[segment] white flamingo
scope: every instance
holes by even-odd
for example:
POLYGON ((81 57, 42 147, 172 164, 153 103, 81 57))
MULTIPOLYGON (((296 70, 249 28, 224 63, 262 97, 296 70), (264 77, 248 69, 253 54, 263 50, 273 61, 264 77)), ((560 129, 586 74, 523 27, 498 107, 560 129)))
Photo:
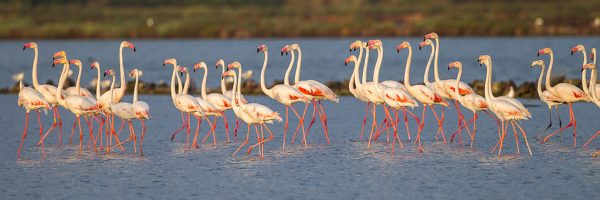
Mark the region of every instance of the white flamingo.
MULTIPOLYGON (((421 124, 419 125, 417 137, 415 142, 419 144, 418 151, 422 153, 423 149, 420 138, 421 133, 424 126, 425 112, 427 107, 429 106, 436 118, 438 122, 438 126, 440 126, 440 121, 437 114, 433 108, 433 105, 437 105, 448 106, 447 102, 443 100, 441 96, 432 89, 424 85, 410 85, 410 70, 412 58, 412 49, 409 42, 405 41, 397 46, 397 52, 399 53, 401 49, 408 49, 408 55, 406 63, 404 79, 404 84, 408 90, 409 94, 422 104, 423 104, 423 110, 422 115, 420 119, 421 124)), ((445 143, 445 136, 442 134, 445 143)))
MULTIPOLYGON (((473 117, 468 123, 463 117, 462 123, 457 131, 462 131, 462 127, 466 127, 468 133, 469 132, 468 125, 473 122, 473 132, 469 133, 471 140, 470 145, 471 149, 473 146, 477 128, 477 121, 478 117, 477 112, 482 111, 488 114, 487 110, 488 106, 485 98, 475 93, 466 94, 464 96, 459 93, 459 90, 454 90, 454 98, 464 107, 473 112, 473 117)), ((460 85, 460 81, 462 74, 462 63, 458 61, 454 61, 448 65, 448 69, 454 68, 458 68, 458 73, 455 84, 457 89, 460 85)), ((452 141, 456 133, 452 135, 451 140, 452 141)), ((492 115, 491 117, 495 119, 492 115)))
MULTIPOLYGON (((600 84, 595 84, 593 87, 591 83, 589 85, 587 84, 586 71, 588 71, 584 68, 582 68, 582 79, 581 77, 582 88, 585 94, 589 96, 591 99, 591 91, 595 91, 596 93, 600 92, 600 84)), ((583 61, 582 66, 586 65, 587 63, 587 58, 585 49, 583 45, 577 45, 571 49, 571 55, 572 55, 576 52, 581 51, 583 54, 583 61)), ((590 57, 590 58, 593 62, 593 64, 596 64, 596 48, 591 48, 590 57)))
MULTIPOLYGON (((50 129, 48 129, 45 135, 47 135, 53 131, 57 125, 59 128, 59 146, 63 145, 62 144, 62 120, 60 114, 58 110, 58 101, 55 95, 56 95, 57 87, 47 84, 42 84, 44 85, 39 84, 37 75, 38 61, 38 44, 34 42, 30 42, 23 45, 23 50, 30 48, 34 50, 34 56, 32 68, 32 78, 33 88, 40 93, 49 104, 53 112, 53 123, 50 129)), ((62 92, 61 95, 66 96, 66 93, 62 92)))
POLYGON ((31 87, 24 87, 22 81, 25 75, 21 74, 20 76, 15 77, 19 82, 20 89, 18 95, 18 101, 17 103, 19 107, 23 107, 26 111, 25 118, 25 126, 24 131, 22 135, 21 140, 17 154, 17 159, 20 159, 20 154, 24 140, 27 134, 29 118, 30 111, 35 110, 37 114, 38 123, 39 129, 40 140, 42 140, 42 155, 44 155, 44 146, 42 138, 42 128, 43 130, 42 124, 40 120, 40 109, 50 109, 50 105, 44 98, 42 94, 31 87))
MULTIPOLYGON (((362 122, 359 140, 362 141, 363 134, 370 108, 370 102, 364 93, 362 88, 363 84, 366 80, 367 67, 368 63, 369 54, 369 50, 366 46, 366 43, 359 40, 357 40, 350 45, 350 52, 355 51, 359 48, 359 55, 356 63, 360 64, 363 58, 363 50, 366 51, 365 59, 363 69, 362 78, 361 82, 361 75, 358 68, 353 69, 353 77, 351 77, 351 81, 354 80, 354 89, 350 89, 350 91, 355 90, 355 97, 361 101, 365 102, 365 114, 362 122)), ((351 88, 353 84, 349 84, 351 88)))
MULTIPOLYGON (((115 146, 120 146, 124 143, 132 140, 134 141, 133 148, 135 153, 137 153, 137 147, 136 149, 137 140, 137 136, 133 127, 132 120, 137 119, 137 117, 134 113, 131 103, 125 102, 117 102, 119 103, 110 102, 108 106, 109 106, 110 112, 118 117, 122 120, 122 124, 119 130, 119 133, 126 121, 128 123, 130 135, 125 141, 119 142, 117 136, 117 145, 115 146)), ((111 96, 109 99, 113 99, 114 91, 113 93, 115 82, 115 71, 111 69, 105 70, 104 76, 110 75, 112 79, 110 90, 108 91, 111 96)))
MULTIPOLYGON (((591 69, 590 90, 594 91, 591 89, 596 85, 597 77, 597 69, 595 64, 594 63, 590 63, 585 65, 584 66, 583 64, 582 69, 591 69)), ((600 99, 598 96, 599 92, 591 92, 591 99, 594 104, 598 107, 600 108, 600 99)), ((594 139, 600 135, 600 131, 597 131, 583 146, 584 148, 588 148, 587 147, 594 139)), ((595 152, 594 151, 593 156, 596 157, 600 154, 600 150, 599 150, 595 152)))
MULTIPOLYGON (((257 53, 262 52, 264 53, 264 59, 262 68, 261 73, 260 85, 263 92, 264 93, 271 98, 284 105, 286 110, 285 119, 283 142, 282 148, 285 149, 287 131, 288 127, 289 109, 290 107, 294 113, 298 118, 299 122, 298 126, 302 127, 303 140, 306 147, 307 144, 306 141, 306 136, 304 128, 304 120, 292 105, 298 102, 304 102, 308 106, 309 99, 302 94, 299 90, 293 87, 288 84, 281 84, 275 85, 270 89, 268 89, 264 80, 268 61, 268 47, 264 44, 260 44, 257 49, 257 53)), ((288 80, 287 76, 284 81, 288 80)))
MULTIPOLYGON (((226 116, 223 112, 231 108, 232 104, 231 103, 231 99, 223 93, 225 86, 222 82, 221 93, 215 93, 207 94, 206 89, 206 84, 208 69, 203 61, 194 66, 194 72, 196 69, 203 68, 204 70, 204 76, 202 82, 201 94, 203 99, 204 99, 214 106, 218 110, 223 113, 222 118, 223 116, 224 127, 225 125, 226 133, 227 143, 230 143, 229 131, 229 127, 228 122, 226 116)), ((214 125, 216 126, 216 122, 214 125)), ((224 66, 223 69, 224 71, 224 66)))
POLYGON ((543 139, 541 143, 545 143, 552 136, 558 132, 568 128, 573 127, 573 134, 574 138, 573 147, 576 147, 576 124, 577 124, 574 113, 572 109, 572 103, 583 101, 590 101, 589 97, 582 90, 575 86, 571 84, 565 83, 560 83, 551 87, 550 80, 552 72, 553 61, 553 51, 549 48, 543 48, 538 51, 538 55, 549 54, 550 56, 550 62, 547 73, 546 77, 546 81, 545 85, 547 90, 549 91, 558 98, 569 105, 569 123, 564 127, 550 134, 543 139))
MULTIPOLYGON (((201 88, 201 97, 196 97, 196 99, 200 104, 203 110, 205 116, 214 116, 214 124, 207 119, 207 123, 211 126, 211 129, 206 135, 202 141, 202 145, 208 137, 211 132, 213 136, 213 141, 216 146, 216 138, 215 131, 217 123, 217 117, 224 117, 222 108, 223 102, 221 101, 215 101, 218 105, 216 106, 208 100, 208 96, 206 92, 207 68, 205 62, 200 62, 195 64, 193 68, 194 72, 199 69, 203 69, 204 71, 202 83, 201 88)), ((186 83, 184 87, 187 94, 187 86, 189 82, 188 76, 186 76, 186 83)), ((228 142, 229 142, 229 136, 226 134, 228 142)), ((196 145, 196 142, 194 140, 193 145, 196 145)), ((200 117, 199 115, 195 115, 196 117, 200 117)))
POLYGON ((514 102, 507 101, 500 98, 494 98, 494 97, 491 91, 492 75, 492 67, 491 56, 487 55, 483 55, 478 58, 478 62, 482 65, 486 66, 485 98, 489 109, 500 119, 501 123, 501 133, 499 136, 499 145, 498 156, 501 156, 501 153, 509 122, 512 127, 516 142, 517 153, 519 150, 519 145, 517 132, 515 128, 515 124, 519 128, 525 141, 530 155, 532 155, 531 150, 529 146, 527 138, 526 133, 519 124, 519 120, 527 120, 530 116, 529 112, 526 112, 517 106, 512 103, 514 102))
POLYGON ((145 134, 147 129, 145 124, 144 121, 150 119, 150 107, 146 102, 138 100, 138 87, 139 77, 143 75, 142 71, 136 68, 135 68, 129 73, 130 77, 134 77, 135 79, 134 91, 133 96, 132 106, 133 112, 136 117, 140 122, 142 126, 142 130, 139 147, 140 147, 140 155, 144 156, 143 155, 143 145, 145 134))
POLYGON ((563 101, 554 95, 549 91, 547 90, 543 90, 542 92, 542 86, 543 78, 544 74, 545 64, 543 60, 536 60, 531 63, 531 68, 536 67, 534 66, 539 66, 541 67, 541 71, 538 79, 537 86, 537 91, 538 95, 542 101, 543 102, 548 106, 549 114, 549 123, 547 127, 545 129, 543 133, 545 133, 552 125, 552 108, 554 107, 556 110, 559 121, 560 128, 562 128, 562 123, 560 118, 560 114, 558 110, 558 106, 563 104, 563 101))
MULTIPOLYGON (((323 125, 324 133, 328 144, 330 144, 330 138, 329 140, 327 121, 327 116, 321 103, 321 100, 326 100, 335 102, 339 102, 339 99, 336 95, 330 88, 323 84, 317 81, 313 80, 308 80, 300 81, 300 77, 302 56, 301 50, 299 44, 292 44, 284 50, 289 51, 298 51, 298 59, 296 65, 296 69, 295 74, 294 83, 293 87, 297 89, 313 102, 313 116, 309 125, 306 131, 307 136, 314 121, 316 114, 318 114, 323 125)), ((293 142, 295 138, 293 138, 292 141, 293 142)))
MULTIPOLYGON (((273 121, 281 122, 282 120, 278 113, 263 105, 255 103, 241 104, 234 103, 232 108, 237 116, 245 122, 247 123, 247 133, 245 141, 236 150, 232 155, 233 156, 248 143, 250 132, 250 125, 254 125, 257 136, 257 143, 249 147, 247 152, 249 155, 254 147, 258 146, 259 148, 261 158, 264 158, 264 143, 273 139, 274 136, 270 130, 264 123, 273 123, 273 121), (257 125, 261 125, 261 131, 263 127, 267 130, 270 136, 265 141, 263 132, 259 133, 257 125)), ((236 77, 236 72, 232 69, 237 68, 241 72, 242 65, 238 62, 234 62, 227 65, 229 70, 222 75, 223 77, 228 76, 234 76, 234 82, 231 99, 237 99, 241 92, 241 85, 239 85, 241 77, 236 77)))
MULTIPOLYGON (((221 79, 221 85, 220 83, 221 88, 221 92, 224 96, 228 98, 231 96, 232 96, 232 90, 230 90, 228 91, 226 87, 225 79, 221 79)), ((219 59, 215 65, 217 69, 218 68, 220 67, 223 69, 222 70, 221 74, 225 72, 226 70, 225 63, 223 59, 219 59)), ((236 115, 235 117, 236 117, 234 132, 234 140, 237 141, 237 133, 239 126, 239 119, 236 115)), ((236 100, 237 103, 241 103, 245 104, 248 103, 246 99, 243 95, 238 96, 240 97, 239 100, 236 100)), ((231 105, 231 100, 229 101, 230 105, 231 105)), ((231 77, 230 77, 230 78, 234 79, 231 77)))

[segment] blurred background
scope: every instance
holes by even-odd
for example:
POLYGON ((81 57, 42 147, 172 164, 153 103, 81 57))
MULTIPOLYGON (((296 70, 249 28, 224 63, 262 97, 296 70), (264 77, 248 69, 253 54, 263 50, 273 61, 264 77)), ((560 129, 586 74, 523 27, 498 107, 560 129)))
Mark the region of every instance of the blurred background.
POLYGON ((0 11, 0 38, 212 38, 287 37, 388 36, 420 36, 424 33, 434 31, 446 36, 516 36, 539 35, 596 35, 600 33, 600 0, 534 0, 530 1, 510 0, 330 0, 248 0, 183 0, 179 1, 157 0, 14 0, 1 0, 0 11))

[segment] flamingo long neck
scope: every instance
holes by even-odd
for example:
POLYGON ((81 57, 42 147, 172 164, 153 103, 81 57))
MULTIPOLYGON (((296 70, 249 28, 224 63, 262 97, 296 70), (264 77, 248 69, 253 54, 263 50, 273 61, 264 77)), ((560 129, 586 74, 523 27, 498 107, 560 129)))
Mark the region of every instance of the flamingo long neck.
MULTIPOLYGON (((456 88, 459 88, 459 84, 462 74, 462 67, 458 67, 458 74, 456 80, 456 88)), ((459 90, 457 89, 454 90, 454 95, 459 102, 462 102, 462 99, 464 97, 459 94, 459 90)))
POLYGON ((81 95, 80 90, 80 81, 82 73, 82 66, 80 65, 75 65, 77 66, 79 71, 78 74, 76 84, 76 91, 78 95, 81 95))
POLYGON ((361 84, 362 82, 362 84, 366 83, 367 79, 368 68, 369 56, 369 51, 370 51, 368 47, 360 47, 365 49, 365 59, 363 67, 362 78, 361 84))
POLYGON ((410 84, 410 71, 412 55, 412 49, 410 46, 406 49, 408 49, 408 55, 406 61, 405 71, 404 78, 404 83, 405 87, 409 88, 413 87, 410 84))
POLYGON ((204 68, 204 73, 202 83, 201 90, 201 94, 203 99, 207 99, 206 84, 207 78, 207 74, 208 68, 204 68))
POLYGON ((359 55, 357 60, 355 64, 355 68, 353 74, 354 77, 355 75, 354 81, 355 87, 358 88, 362 87, 362 83, 360 81, 360 74, 359 70, 360 68, 360 64, 362 60, 363 54, 363 48, 361 44, 361 48, 359 50, 359 55))
POLYGON ((289 79, 289 75, 290 75, 293 68, 294 61, 295 59, 295 55, 294 51, 291 51, 291 59, 287 69, 285 73, 284 80, 284 84, 286 85, 290 85, 289 79))
POLYGON ((135 80, 134 89, 133 98, 133 102, 137 102, 138 100, 138 85, 139 77, 138 73, 140 73, 136 71, 135 74, 135 80))
MULTIPOLYGON (((597 80, 597 66, 596 66, 592 69, 591 76, 590 85, 591 95, 592 99, 596 102, 593 102, 598 105, 600 105, 600 99, 598 99, 597 95, 598 95, 595 89, 595 87, 597 80)), ((594 61, 595 63, 595 58, 594 61)))
POLYGON ((32 69, 32 79, 33 85, 36 90, 40 90, 41 89, 39 84, 37 75, 38 57, 38 48, 37 45, 34 49, 33 47, 34 53, 34 57, 32 69))
POLYGON ((97 69, 97 73, 96 90, 96 99, 100 99, 101 88, 100 84, 101 84, 100 66, 99 65, 95 68, 97 69))
POLYGON ((65 105, 65 101, 63 96, 62 95, 63 88, 64 86, 64 82, 66 81, 68 70, 69 72, 69 66, 68 61, 67 63, 63 65, 63 69, 60 76, 59 81, 56 92, 56 96, 57 102, 61 105, 65 105))
POLYGON ((542 84, 545 67, 545 64, 542 64, 541 67, 541 71, 538 79, 537 86, 537 90, 538 96, 540 96, 541 97, 543 92, 542 89, 542 84))
MULTIPOLYGON (((233 100, 236 101, 242 102, 241 101, 241 87, 242 83, 241 78, 242 71, 242 67, 241 66, 238 68, 239 76, 237 76, 238 80, 237 89, 238 93, 240 93, 239 97, 238 95, 237 97, 238 98, 233 100)), ((235 76, 234 77, 235 79, 235 76)))
POLYGON ((232 104, 232 108, 235 110, 239 109, 239 105, 237 104, 238 94, 239 91, 237 90, 238 84, 237 78, 235 73, 233 73, 233 80, 234 78, 233 86, 231 94, 232 104))
POLYGON ((190 76, 188 72, 185 73, 186 76, 184 86, 182 92, 182 94, 187 94, 188 92, 190 81, 190 76))
POLYGON ((173 65, 173 69, 171 81, 170 87, 171 91, 171 95, 173 102, 175 99, 176 94, 175 83, 177 74, 176 70, 177 72, 177 66, 175 62, 173 65))
POLYGON ((436 43, 435 50, 434 72, 434 76, 435 82, 440 82, 438 66, 439 48, 440 48, 439 37, 436 37, 435 39, 436 43))
POLYGON ((295 75, 295 79, 294 84, 298 83, 299 81, 300 83, 300 75, 301 67, 302 55, 300 47, 298 46, 297 50, 298 52, 298 57, 296 70, 295 75))
MULTIPOLYGON (((360 71, 358 69, 360 65, 359 66, 360 61, 355 60, 354 63, 354 67, 353 72, 350 78, 349 83, 349 89, 352 94, 355 94, 355 86, 352 86, 357 82, 359 81, 356 81, 358 78, 356 74, 360 71)), ((358 87, 358 83, 356 86, 357 87, 358 87)))
MULTIPOLYGON (((582 88, 585 94, 589 96, 590 96, 589 89, 588 91, 587 77, 586 79, 587 73, 587 69, 583 68, 581 77, 582 76, 581 80, 582 88)), ((583 55, 583 59, 582 66, 587 64, 587 54, 585 49, 584 47, 582 51, 583 55)))
POLYGON ((111 99, 109 103, 109 105, 113 105, 114 103, 114 93, 113 89, 114 91, 115 81, 116 79, 114 75, 113 74, 112 79, 111 86, 109 91, 110 91, 111 98, 109 99, 111 99))
MULTIPOLYGON (((225 81, 224 79, 221 79, 221 90, 222 94, 225 94, 227 90, 226 86, 225 81)), ((225 73, 225 68, 224 64, 221 64, 222 72, 221 74, 225 73)))
POLYGON ((430 44, 431 48, 431 51, 426 67, 424 75, 424 83, 427 87, 428 86, 430 85, 429 76, 431 63, 432 63, 434 55, 436 51, 436 48, 434 44, 432 43, 430 44))
POLYGON ((383 48, 382 46, 378 46, 377 50, 378 56, 375 67, 374 72, 373 81, 375 84, 376 86, 379 82, 379 74, 381 66, 382 59, 383 55, 382 50, 383 52, 383 48))
POLYGON ((492 62, 489 60, 488 60, 483 63, 486 65, 486 78, 485 94, 485 98, 487 102, 491 102, 492 99, 495 99, 491 90, 492 76, 492 62))
POLYGON ((120 46, 119 51, 119 55, 120 73, 120 89, 119 87, 120 96, 122 96, 125 94, 126 88, 125 75, 125 71, 123 61, 123 46, 120 46))
POLYGON ((550 90, 554 87, 551 86, 551 80, 550 80, 552 75, 553 61, 553 52, 550 52, 550 62, 548 68, 548 69, 546 76, 545 83, 546 90, 550 90))
MULTIPOLYGON (((271 90, 267 88, 265 81, 265 75, 267 66, 268 58, 268 52, 266 51, 264 51, 264 58, 263 65, 261 70, 261 74, 260 81, 261 89, 267 96, 272 97, 272 95, 273 95, 271 90)), ((289 85, 287 74, 286 72, 286 78, 285 76, 284 81, 288 82, 289 85)), ((292 52, 292 58, 293 56, 293 50, 292 52)), ((289 67, 288 70, 289 72, 289 67)), ((241 74, 241 71, 240 72, 241 74)), ((241 76, 240 77, 241 79, 241 76)))

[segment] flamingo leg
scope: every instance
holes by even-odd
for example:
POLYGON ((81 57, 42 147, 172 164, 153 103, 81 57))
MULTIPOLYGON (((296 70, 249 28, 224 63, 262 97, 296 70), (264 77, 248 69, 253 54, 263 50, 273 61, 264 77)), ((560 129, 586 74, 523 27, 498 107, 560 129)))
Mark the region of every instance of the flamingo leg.
POLYGON ((376 116, 376 106, 378 105, 374 104, 373 104, 372 108, 373 122, 371 128, 371 132, 369 138, 368 144, 368 148, 370 148, 370 145, 373 138, 373 132, 377 125, 376 116))
POLYGON ((476 112, 473 112, 473 131, 471 135, 471 139, 470 148, 473 148, 474 140, 477 128, 477 122, 478 116, 476 112))
POLYGON ((122 118, 121 120, 121 124, 116 134, 118 136, 120 136, 121 133, 123 128, 124 128, 125 124, 124 120, 122 118))
POLYGON ((214 119, 215 121, 215 123, 214 124, 210 122, 210 119, 206 118, 205 119, 211 128, 206 134, 201 143, 204 144, 205 142, 211 134, 212 132, 214 143, 215 146, 216 144, 216 136, 214 132, 216 127, 216 115, 214 119))
MULTIPOLYGON (((56 127, 58 125, 57 120, 57 116, 58 110, 57 106, 53 106, 52 108, 53 116, 53 123, 50 129, 49 128, 43 136, 41 140, 45 140, 45 139, 56 127)), ((59 148, 62 144, 62 129, 59 134, 59 148)), ((38 144, 39 146, 39 143, 38 144)))
POLYGON ((238 117, 236 116, 234 132, 234 140, 237 140, 237 133, 239 126, 239 121, 240 121, 238 117))
POLYGON ((375 135, 374 136, 373 141, 377 141, 382 131, 387 131, 388 136, 387 139, 388 144, 389 142, 389 129, 388 131, 389 123, 388 118, 389 117, 385 116, 385 112, 387 112, 387 106, 384 104, 382 104, 382 106, 384 110, 384 119, 381 124, 377 127, 376 127, 375 131, 375 135))
POLYGON ((74 135, 77 123, 77 119, 74 119, 74 124, 73 122, 72 130, 69 142, 69 144, 72 144, 72 139, 74 135))
POLYGON ((190 117, 191 113, 189 113, 187 114, 186 125, 186 148, 187 148, 189 144, 190 130, 190 117))
POLYGON ((228 122, 227 121, 226 115, 223 111, 222 115, 224 124, 226 131, 226 139, 227 139, 226 143, 230 143, 229 130, 228 122))
POLYGON ((137 149, 136 145, 137 141, 137 136, 135 132, 133 127, 132 122, 133 121, 129 120, 128 123, 130 131, 130 140, 132 137, 133 141, 133 148, 134 154, 137 154, 137 149))
POLYGON ((104 147, 103 145, 102 128, 105 122, 105 119, 102 117, 97 115, 98 118, 100 118, 100 124, 99 128, 97 132, 96 142, 97 142, 99 138, 100 141, 100 147, 101 151, 104 147))
MULTIPOLYGON (((53 106, 55 107, 58 121, 59 131, 59 148, 62 144, 62 119, 60 113, 58 109, 58 106, 53 106)), ((56 126, 55 124, 54 127, 56 126)), ((55 121, 54 123, 56 123, 55 121)))
POLYGON ((567 123, 567 126, 560 128, 560 129, 553 132, 545 137, 544 138, 541 142, 542 143, 543 143, 547 142, 549 138, 556 134, 556 133, 561 132, 565 129, 572 127, 574 128, 574 148, 576 145, 576 122, 574 114, 572 108, 572 103, 569 103, 569 109, 570 120, 568 125, 567 123))
POLYGON ((315 117, 316 117, 318 111, 316 103, 313 99, 312 101, 313 107, 313 113, 310 124, 306 130, 305 136, 304 134, 303 137, 303 141, 305 145, 305 147, 309 147, 307 145, 307 139, 310 130, 315 121, 315 117))
POLYGON ((274 136, 272 133, 265 124, 262 124, 260 125, 261 129, 261 137, 263 137, 263 140, 258 143, 253 145, 248 148, 248 150, 247 154, 250 154, 253 148, 254 148, 259 145, 263 145, 262 151, 263 157, 264 155, 264 143, 268 142, 269 141, 273 140, 274 136), (266 129, 269 134, 269 139, 268 137, 265 141, 264 138, 263 126, 266 129))
POLYGON ((235 152, 231 155, 232 157, 247 144, 248 144, 249 140, 250 130, 250 124, 248 124, 247 127, 247 132, 245 141, 235 150, 237 151, 233 151, 235 152))
MULTIPOLYGON (((560 116, 559 107, 558 105, 555 107, 556 111, 559 121, 559 128, 562 128, 562 121, 560 116)), ((560 135, 562 139, 562 135, 563 131, 561 129, 560 134, 560 135)))
POLYGON ((257 143, 249 147, 248 152, 247 150, 247 154, 248 156, 251 152, 253 147, 258 146, 259 150, 259 156, 263 157, 262 156, 261 154, 262 150, 262 146, 260 146, 261 142, 261 139, 260 134, 258 130, 258 128, 256 124, 253 125, 257 136, 257 143))
POLYGON ((362 141, 364 130, 366 124, 367 118, 367 116, 369 112, 370 102, 368 102, 365 106, 365 114, 363 118, 363 122, 362 122, 360 134, 359 139, 359 141, 363 142, 362 141))
POLYGON ((80 121, 80 116, 77 116, 76 118, 79 129, 79 150, 81 151, 83 146, 82 143, 83 136, 82 131, 82 129, 80 121))
MULTIPOLYGON (((306 103, 301 119, 302 124, 304 124, 304 121, 305 117, 309 104, 310 103, 306 103)), ((297 126, 293 136, 292 139, 291 144, 294 144, 294 142, 300 127, 300 123, 299 126, 297 126)), ((305 138, 306 132, 305 130, 304 132, 304 125, 302 125, 303 131, 303 138, 305 138)), ((314 109, 313 112, 313 118, 312 122, 314 122, 314 109)))
POLYGON ((185 128, 186 127, 186 123, 185 120, 186 122, 183 111, 181 114, 182 119, 182 123, 181 127, 176 130, 172 135, 171 137, 171 141, 173 141, 178 132, 179 132, 185 128))
POLYGON ((515 123, 518 128, 519 128, 526 143, 527 149, 528 147, 528 151, 530 155, 531 156, 532 156, 532 152, 529 145, 527 138, 526 132, 523 129, 519 124, 520 123, 515 123))
POLYGON ((328 132, 328 128, 327 115, 325 111, 321 102, 322 101, 318 101, 318 102, 321 112, 319 113, 322 118, 322 120, 324 131, 325 136, 328 146, 330 143, 330 141, 328 132))
POLYGON ((506 133, 504 123, 504 121, 501 121, 502 133, 501 138, 500 136, 499 146, 498 155, 500 158, 501 154, 502 148, 503 147, 503 143, 506 133))
MULTIPOLYGON (((41 111, 37 110, 36 109, 37 119, 39 130, 40 140, 42 140, 43 134, 43 128, 40 118, 40 112, 41 111)), ((43 140, 41 145, 42 149, 42 157, 45 157, 44 143, 43 140)))
POLYGON ((515 138, 515 142, 516 148, 518 155, 520 152, 520 147, 519 147, 520 145, 518 139, 518 135, 514 125, 514 121, 511 120, 510 123, 512 127, 513 131, 513 134, 515 138))
MULTIPOLYGON (((393 130, 393 135, 392 142, 391 147, 392 145, 392 152, 393 152, 395 147, 395 143, 396 139, 397 139, 402 149, 403 147, 403 145, 400 139, 397 134, 397 128, 396 126, 392 126, 393 130)), ((387 109, 386 108, 385 113, 386 117, 390 119, 391 122, 392 118, 392 117, 387 109)), ((396 113, 396 119, 398 118, 396 113)))
MULTIPOLYGON (((448 143, 446 141, 445 135, 443 131, 443 124, 444 118, 443 120, 444 111, 442 107, 442 118, 440 119, 437 114, 433 106, 430 106, 430 108, 434 114, 435 117, 438 122, 438 130, 437 132, 438 134, 441 133, 443 140, 444 144, 448 143)), ((437 133, 436 136, 437 138, 437 133)))
POLYGON ((286 139, 287 132, 289 121, 288 123, 289 111, 289 106, 286 105, 285 108, 285 120, 284 129, 283 140, 282 149, 285 149, 286 139))
POLYGON ((20 154, 24 140, 26 137, 28 128, 29 112, 30 111, 27 111, 25 116, 26 116, 25 122, 25 126, 24 131, 22 135, 21 141, 19 147, 17 154, 17 159, 21 158, 20 157, 20 154))
MULTIPOLYGON (((547 127, 546 127, 542 133, 542 135, 546 133, 546 131, 552 127, 552 109, 550 106, 549 111, 549 123, 547 127)), ((562 136, 562 133, 561 134, 562 136)))
POLYGON ((421 136, 422 130, 424 126, 425 117, 426 107, 424 104, 423 108, 422 117, 421 115, 421 120, 420 124, 418 128, 417 139, 416 137, 415 143, 418 143, 418 152, 421 153, 423 152, 423 148, 421 142, 421 136))
POLYGON ((144 120, 140 120, 142 127, 142 131, 140 140, 139 144, 140 150, 140 156, 141 156, 145 155, 143 153, 143 148, 142 148, 144 140, 145 134, 147 129, 145 125, 144 120))
MULTIPOLYGON (((298 127, 301 127, 302 128, 302 132, 304 136, 304 138, 306 134, 304 126, 304 118, 305 110, 304 112, 302 118, 299 114, 295 109, 293 106, 289 106, 293 109, 292 110, 297 117, 298 117, 299 121, 299 123, 296 129, 296 131, 298 131, 298 127)), ((286 117, 287 115, 287 109, 286 111, 286 117)), ((285 139, 285 134, 284 136, 284 141, 285 139)), ((309 105, 307 104, 306 104, 307 106, 309 105)), ((266 128, 266 125, 265 126, 266 128)))
MULTIPOLYGON (((403 115, 406 128, 407 133, 408 141, 411 141, 411 137, 408 121, 407 115, 406 113, 407 111, 404 107, 403 109, 403 115)), ((398 114, 398 112, 396 112, 396 117, 398 114)), ((398 123, 397 121, 396 124, 398 123)))
POLYGON ((198 148, 199 146, 197 144, 197 140, 198 136, 202 121, 201 118, 197 118, 197 127, 195 133, 195 134, 192 145, 194 148, 198 148))
POLYGON ((596 132, 582 147, 585 148, 589 147, 588 146, 594 139, 600 135, 600 131, 596 132))

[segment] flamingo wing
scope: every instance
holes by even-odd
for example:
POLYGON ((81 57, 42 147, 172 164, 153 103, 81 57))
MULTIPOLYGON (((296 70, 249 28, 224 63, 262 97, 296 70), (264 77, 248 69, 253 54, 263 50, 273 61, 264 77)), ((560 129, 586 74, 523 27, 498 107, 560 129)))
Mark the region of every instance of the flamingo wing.
POLYGON ((231 99, 222 94, 218 93, 210 93, 212 94, 208 94, 207 97, 206 101, 207 101, 221 111, 223 111, 231 108, 232 104, 231 103, 231 99))
POLYGON ((150 117, 150 107, 146 102, 142 101, 137 101, 133 103, 132 104, 132 109, 134 113, 138 119, 149 119, 150 117))

